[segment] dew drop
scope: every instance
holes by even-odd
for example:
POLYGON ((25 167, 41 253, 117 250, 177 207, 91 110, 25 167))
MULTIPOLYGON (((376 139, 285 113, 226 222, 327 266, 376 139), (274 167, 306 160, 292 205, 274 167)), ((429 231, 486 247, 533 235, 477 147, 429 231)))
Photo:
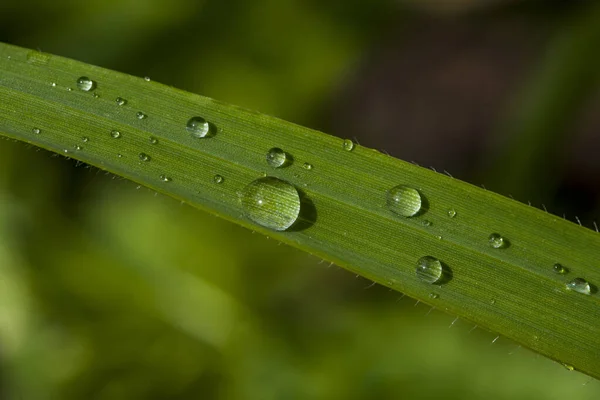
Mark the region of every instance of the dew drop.
POLYGON ((224 179, 222 176, 217 174, 213 178, 214 183, 221 184, 219 183, 223 183, 224 179))
POLYGON ((77 80, 77 86, 80 90, 85 91, 90 91, 95 89, 96 85, 96 83, 92 80, 87 77, 83 76, 77 80))
POLYGON ((566 363, 562 363, 562 366, 569 371, 574 371, 575 367, 571 365, 566 363))
POLYGON ((68 87, 67 88, 66 90, 70 92, 72 91, 72 88, 68 87))
POLYGON ((84 143, 89 141, 89 138, 87 137, 82 137, 82 142, 84 142, 84 143))
POLYGON ((122 137, 122 133, 121 135, 120 131, 116 130, 112 130, 110 133, 111 137, 117 139, 122 137))
POLYGON ((141 161, 147 162, 151 160, 151 157, 145 153, 142 152, 141 154, 140 152, 138 156, 141 161))
POLYGON ((136 115, 137 119, 142 120, 147 118, 147 115, 144 113, 140 111, 136 113, 136 115))
POLYGON ((428 220, 423 220, 421 223, 423 226, 428 227, 432 225, 432 222, 428 220))
POLYGON ((204 138, 211 135, 211 127, 210 123, 203 118, 198 116, 196 116, 189 119, 186 125, 186 129, 193 137, 200 138, 204 138))
POLYGON ((495 305, 496 304, 496 300, 495 299, 491 299, 490 301, 490 305, 495 305))
POLYGON ((41 129, 37 128, 33 128, 32 131, 35 134, 39 134, 41 133, 41 129))
POLYGON ((429 256, 425 256, 420 258, 417 262, 416 274, 419 279, 424 282, 432 284, 437 282, 441 280, 444 274, 442 263, 437 259, 433 257, 429 256))
POLYGON ((95 94, 94 92, 93 97, 97 99, 97 98, 101 97, 96 93, 95 94))
POLYGON ((58 85, 54 82, 52 82, 51 85, 52 87, 56 87, 58 85))
POLYGON ((154 145, 158 144, 158 139, 154 137, 150 137, 149 140, 150 144, 153 144, 154 145))
POLYGON ((349 139, 345 139, 343 142, 343 149, 347 151, 351 151, 353 150, 355 145, 353 141, 349 139))
POLYGON ((309 163, 305 162, 307 163, 304 163, 302 167, 307 170, 311 170, 313 169, 313 165, 309 163))
POLYGON ((414 217, 421 209, 423 204, 421 195, 418 190, 404 185, 399 185, 387 191, 387 207, 396 214, 406 217, 414 217))
POLYGON ((82 150, 82 147, 80 145, 76 145, 75 144, 74 149, 78 151, 82 150))
POLYGON ((160 175, 159 178, 161 181, 166 182, 171 182, 172 180, 171 178, 165 175, 160 175))
POLYGON ((150 82, 151 80, 152 79, 148 76, 145 76, 144 79, 146 82, 150 82))
POLYGON ((434 299, 438 299, 439 297, 440 296, 436 293, 430 293, 429 296, 429 298, 434 299))
POLYGON ((497 233, 492 233, 488 238, 488 242, 491 247, 495 249, 500 249, 505 248, 508 246, 508 242, 504 237, 497 233))
POLYGON ((450 218, 454 218, 457 214, 457 212, 453 209, 449 209, 447 212, 447 213, 450 218))
POLYGON ((291 227, 298 218, 300 211, 300 197, 297 189, 291 184, 285 181, 272 177, 266 177, 257 179, 246 186, 240 194, 240 200, 246 216, 259 225, 278 231, 283 231, 291 227))
POLYGON ((115 101, 116 101, 117 105, 122 106, 126 105, 127 104, 127 100, 123 98, 119 97, 117 97, 115 101))
POLYGON ((568 268, 564 267, 563 265, 559 263, 555 263, 553 266, 553 271, 558 274, 566 274, 569 272, 568 268))
POLYGON ((117 158, 122 158, 122 154, 118 153, 120 154, 117 154, 117 158))
POLYGON ((566 288, 582 294, 589 295, 591 294, 591 287, 590 285, 585 279, 581 278, 576 278, 566 284, 566 288))
POLYGON ((286 152, 279 148, 271 148, 266 155, 266 160, 269 166, 274 167, 272 168, 277 168, 285 166, 288 162, 288 157, 286 152))

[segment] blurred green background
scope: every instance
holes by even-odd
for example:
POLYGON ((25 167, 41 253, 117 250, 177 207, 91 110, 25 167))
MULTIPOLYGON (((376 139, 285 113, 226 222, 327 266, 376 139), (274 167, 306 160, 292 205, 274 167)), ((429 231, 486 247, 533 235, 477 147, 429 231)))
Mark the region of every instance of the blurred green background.
MULTIPOLYGON (((600 383, 526 350, 497 335, 359 278, 337 267, 98 170, 20 143, 0 142, 0 399, 479 399, 600 399, 600 383)), ((3 0, 0 6, 0 41, 40 50, 140 76, 276 116, 358 142, 505 194, 574 220, 576 215, 589 228, 599 213, 600 173, 600 91, 600 8, 595 1, 247 0, 129 0, 49 1, 3 0)))

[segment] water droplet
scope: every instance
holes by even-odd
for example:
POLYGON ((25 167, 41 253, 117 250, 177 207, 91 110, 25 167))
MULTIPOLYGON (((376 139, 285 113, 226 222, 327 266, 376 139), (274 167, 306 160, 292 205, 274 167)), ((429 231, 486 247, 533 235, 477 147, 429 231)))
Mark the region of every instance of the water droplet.
POLYGON ((210 123, 203 118, 198 116, 189 119, 186 125, 186 129, 193 137, 200 138, 204 138, 211 135, 211 127, 210 123))
POLYGON ((489 245, 493 248, 496 249, 506 248, 508 246, 508 242, 504 237, 497 233, 492 233, 488 238, 489 245))
POLYGON ((272 177, 266 177, 257 179, 246 186, 240 195, 240 200, 245 213, 248 218, 260 225, 278 231, 283 231, 291 227, 298 218, 300 211, 300 197, 296 188, 291 184, 282 180, 272 177))
POLYGON ((37 128, 33 128, 32 131, 35 134, 39 134, 41 133, 41 129, 37 128))
POLYGON ((87 137, 82 137, 82 140, 84 143, 89 141, 89 138, 87 137))
POLYGON ((288 161, 288 157, 286 152, 279 148, 271 148, 266 155, 266 160, 269 166, 274 168, 278 168, 286 165, 288 161))
POLYGON ((307 163, 304 163, 302 167, 307 170, 312 170, 313 166, 312 164, 305 162, 307 163))
POLYGON ((148 76, 145 76, 144 79, 145 81, 150 82, 151 80, 152 79, 148 76))
POLYGON ((76 145, 75 144, 74 149, 78 151, 82 150, 82 147, 80 145, 76 145))
POLYGON ((119 97, 117 97, 115 101, 116 101, 117 105, 122 106, 126 105, 127 104, 127 100, 123 98, 119 97))
POLYGON ((440 296, 436 293, 430 293, 429 296, 429 298, 434 299, 438 299, 439 297, 440 296))
POLYGON ((68 87, 67 88, 66 90, 70 92, 71 90, 72 92, 72 88, 68 87))
POLYGON ((555 263, 553 266, 553 271, 558 274, 566 274, 569 272, 568 268, 564 267, 563 265, 559 263, 555 263))
POLYGON ((147 115, 144 113, 140 111, 141 112, 137 112, 136 115, 137 119, 142 120, 147 118, 147 115))
POLYGON ((450 218, 454 218, 457 214, 457 212, 453 209, 449 209, 447 213, 450 218))
POLYGON ((117 139, 122 137, 122 133, 121 135, 120 131, 116 130, 112 130, 110 133, 111 137, 117 139))
POLYGON ((150 144, 154 144, 152 145, 158 144, 158 139, 154 137, 150 137, 149 140, 150 144))
POLYGON ((345 139, 343 142, 343 149, 347 151, 351 151, 353 150, 355 145, 353 141, 349 139, 345 139))
POLYGON ((69 152, 68 149, 64 149, 63 151, 64 153, 68 153, 69 152))
POLYGON ((122 158, 122 154, 118 153, 120 154, 117 154, 117 158, 122 158))
POLYGON ((96 93, 95 94, 94 92, 93 97, 97 99, 97 98, 101 97, 96 93))
POLYGON ((160 175, 159 178, 161 181, 166 182, 171 182, 172 180, 171 178, 165 175, 160 175))
POLYGON ((423 226, 428 227, 432 225, 432 222, 428 220, 423 220, 421 223, 423 226))
POLYGON ((77 80, 77 86, 80 90, 85 91, 90 91, 94 89, 95 89, 96 83, 92 80, 87 77, 83 76, 77 80))
POLYGON ((490 301, 490 305, 495 305, 496 304, 496 300, 495 299, 491 299, 490 301))
POLYGON ((439 260, 433 257, 429 256, 425 256, 420 258, 417 262, 416 274, 419 279, 424 282, 432 284, 438 282, 443 278, 444 272, 442 264, 439 260))
POLYGON ((591 287, 590 285, 585 279, 581 278, 576 278, 566 284, 566 288, 582 294, 589 295, 591 294, 591 287))
POLYGON ((139 159, 142 161, 147 162, 151 160, 151 157, 145 153, 141 152, 143 153, 139 153, 139 159))
POLYGON ((224 179, 221 175, 216 174, 213 178, 214 183, 220 184, 221 183, 225 180, 224 179))
POLYGON ((404 185, 399 185, 387 191, 387 207, 396 214, 406 217, 414 217, 421 209, 423 204, 421 195, 418 190, 404 185))
POLYGON ((572 365, 565 363, 560 364, 569 371, 574 371, 575 368, 572 365))
POLYGON ((51 85, 52 87, 56 87, 58 85, 54 82, 52 82, 51 85))

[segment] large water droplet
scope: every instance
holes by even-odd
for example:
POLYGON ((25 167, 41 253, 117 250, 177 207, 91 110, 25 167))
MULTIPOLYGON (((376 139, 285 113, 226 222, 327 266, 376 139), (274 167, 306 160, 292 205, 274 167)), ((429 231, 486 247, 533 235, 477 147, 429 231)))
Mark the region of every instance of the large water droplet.
POLYGON ((581 278, 576 278, 566 284, 567 289, 572 290, 579 293, 587 295, 591 295, 591 286, 585 279, 581 278))
POLYGON ((433 257, 429 256, 425 256, 420 258, 417 262, 416 274, 419 279, 424 282, 432 284, 442 280, 444 273, 443 265, 439 260, 433 257))
POLYGON ((189 119, 186 125, 186 129, 193 137, 200 138, 204 138, 211 135, 211 127, 210 123, 203 118, 198 116, 196 116, 189 119))
POLYGON ((247 185, 243 190, 240 196, 240 200, 245 213, 248 218, 260 225, 278 231, 283 231, 291 227, 298 218, 300 211, 300 197, 296 188, 288 182, 272 177, 264 177, 256 180, 247 185))
POLYGON ((110 133, 111 137, 116 139, 121 138, 122 135, 121 135, 120 131, 116 130, 112 130, 110 133))
POLYGON ((349 139, 345 139, 343 142, 343 149, 347 151, 351 151, 354 149, 354 145, 355 146, 353 141, 349 139))
POLYGON ((288 157, 286 152, 279 148, 271 148, 266 155, 266 160, 269 166, 276 168, 282 167, 286 165, 288 161, 288 157))
POLYGON ((559 263, 555 263, 553 266, 553 271, 558 274, 566 274, 570 271, 566 267, 559 263))
POLYGON ((412 217, 419 213, 423 204, 421 195, 418 190, 404 185, 399 185, 387 191, 387 205, 390 210, 396 214, 406 217, 412 217))
POLYGON ((495 249, 507 248, 508 244, 509 244, 507 239, 497 233, 492 233, 488 238, 488 242, 491 247, 495 249))
POLYGON ((151 160, 151 158, 148 154, 141 152, 143 153, 139 153, 139 159, 142 161, 147 162, 151 160))
POLYGON ((127 104, 127 100, 123 98, 119 97, 117 97, 116 100, 117 105, 122 106, 126 105, 127 104))
POLYGON ((89 77, 81 76, 77 81, 77 86, 80 90, 85 91, 90 91, 94 89, 96 85, 94 81, 88 78, 89 77))

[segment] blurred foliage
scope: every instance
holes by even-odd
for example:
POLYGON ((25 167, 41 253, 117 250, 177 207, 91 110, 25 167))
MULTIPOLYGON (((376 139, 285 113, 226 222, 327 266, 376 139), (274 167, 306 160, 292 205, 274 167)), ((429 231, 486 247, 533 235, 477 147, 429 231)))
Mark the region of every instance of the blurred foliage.
MULTIPOLYGON (((143 189, 90 168, 8 141, 0 142, 0 399, 325 399, 404 398, 575 399, 598 398, 600 384, 483 331, 411 301, 306 255, 143 189)), ((0 6, 0 40, 139 75, 316 128, 328 124, 326 114, 340 86, 359 70, 366 56, 394 25, 424 18, 409 2, 341 0, 254 0, 149 0, 28 2, 4 0, 0 6)), ((552 2, 536 2, 541 12, 552 2)))

